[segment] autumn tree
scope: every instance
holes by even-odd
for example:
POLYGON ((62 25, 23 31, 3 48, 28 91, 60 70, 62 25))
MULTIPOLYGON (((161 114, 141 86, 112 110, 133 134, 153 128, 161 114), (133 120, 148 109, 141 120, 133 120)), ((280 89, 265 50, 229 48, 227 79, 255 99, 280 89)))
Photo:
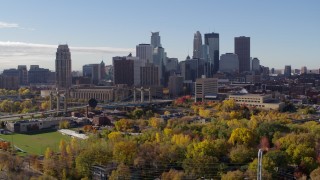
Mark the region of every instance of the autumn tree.
POLYGON ((173 136, 171 140, 171 142, 179 146, 181 146, 186 147, 189 143, 190 145, 191 138, 187 135, 180 134, 177 134, 173 135, 173 136))
POLYGON ((40 105, 42 110, 48 110, 50 106, 50 101, 45 101, 40 104, 42 105, 40 105))
POLYGON ((90 177, 91 173, 90 168, 91 170, 92 165, 96 164, 100 165, 104 165, 111 161, 112 159, 112 149, 110 145, 105 142, 101 141, 95 141, 97 142, 92 142, 82 150, 78 156, 77 156, 75 161, 76 165, 77 172, 83 177, 90 177))
POLYGON ((187 173, 195 177, 192 178, 197 178, 202 177, 209 178, 215 176, 217 171, 218 165, 216 165, 219 161, 217 157, 216 150, 215 152, 216 149, 214 145, 214 141, 212 141, 204 140, 204 141, 197 143, 193 143, 189 145, 187 149, 186 158, 183 162, 183 167, 187 173))
POLYGON ((107 136, 110 141, 115 142, 120 141, 118 140, 122 139, 122 133, 120 132, 112 132, 107 135, 109 136, 107 136))
POLYGON ((124 142, 125 141, 121 141, 116 143, 115 144, 113 148, 113 156, 116 161, 120 163, 123 163, 128 165, 133 164, 133 161, 136 153, 137 147, 137 146, 134 142, 130 141, 124 142))
POLYGON ((164 122, 163 119, 152 117, 154 118, 150 118, 149 121, 149 125, 152 127, 156 128, 160 128, 164 126, 164 122))
POLYGON ((233 99, 227 99, 229 100, 224 100, 222 104, 222 110, 229 112, 232 110, 236 110, 238 105, 237 105, 235 100, 233 99))
POLYGON ((132 132, 134 131, 133 127, 134 125, 133 120, 127 119, 121 119, 115 123, 115 126, 117 131, 126 132, 132 132))
POLYGON ((233 144, 242 144, 249 145, 253 144, 255 139, 253 134, 252 131, 246 128, 235 128, 237 129, 233 130, 231 135, 229 139, 229 142, 233 144))
POLYGON ((199 116, 200 116, 204 118, 209 118, 211 115, 211 111, 208 109, 200 108, 199 111, 199 116))
POLYGON ((126 165, 122 163, 120 164, 119 164, 116 170, 112 171, 111 176, 108 178, 111 180, 116 180, 120 179, 125 180, 130 180, 131 178, 131 173, 130 168, 126 165))
POLYGON ((70 128, 70 122, 67 120, 62 120, 64 121, 60 121, 59 124, 59 129, 66 129, 70 128))
POLYGON ((48 147, 45 152, 44 156, 43 167, 44 174, 56 177, 58 174, 58 172, 56 170, 56 166, 57 164, 55 163, 56 159, 55 160, 54 152, 48 147))
POLYGON ((175 170, 173 169, 169 169, 171 170, 167 172, 163 172, 161 176, 161 179, 166 180, 179 180, 184 179, 186 178, 184 174, 184 172, 175 170))
POLYGON ((289 157, 289 162, 299 165, 302 163, 305 158, 309 157, 313 159, 314 162, 315 160, 314 158, 316 154, 315 149, 315 140, 313 135, 309 133, 304 133, 296 134, 290 133, 283 137, 279 139, 278 138, 277 144, 279 145, 280 149, 286 152, 290 158, 289 157))
POLYGON ((221 180, 243 180, 245 178, 245 174, 241 171, 239 170, 235 170, 237 171, 230 171, 225 174, 224 173, 221 177, 221 180))

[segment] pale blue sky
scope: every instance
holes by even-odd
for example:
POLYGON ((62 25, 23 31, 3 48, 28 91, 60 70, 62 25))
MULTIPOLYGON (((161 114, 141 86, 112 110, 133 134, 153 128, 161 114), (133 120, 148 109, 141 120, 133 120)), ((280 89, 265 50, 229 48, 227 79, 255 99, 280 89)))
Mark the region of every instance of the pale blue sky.
POLYGON ((123 0, 111 1, 103 0, 69 0, 29 0, 25 1, 11 0, 0 0, 0 69, 15 67, 19 64, 39 64, 54 71, 55 47, 60 43, 67 43, 72 47, 76 47, 72 50, 73 70, 80 70, 84 64, 101 62, 102 57, 107 64, 111 64, 111 57, 118 55, 125 55, 129 51, 134 51, 136 45, 140 43, 150 43, 150 31, 160 31, 162 44, 170 57, 176 57, 183 61, 188 54, 192 55, 193 34, 198 30, 203 34, 209 32, 216 32, 220 34, 220 54, 234 51, 234 36, 251 36, 251 57, 258 57, 263 65, 278 68, 282 68, 288 64, 295 68, 301 68, 304 64, 310 69, 320 68, 320 1, 274 0, 263 1, 251 0, 223 1, 219 0, 196 0, 192 1, 172 0, 155 1, 151 0, 123 0), (107 47, 119 48, 121 49, 111 49, 107 47), (82 46, 87 50, 80 50, 82 46), (92 46, 94 50, 88 48, 92 46))

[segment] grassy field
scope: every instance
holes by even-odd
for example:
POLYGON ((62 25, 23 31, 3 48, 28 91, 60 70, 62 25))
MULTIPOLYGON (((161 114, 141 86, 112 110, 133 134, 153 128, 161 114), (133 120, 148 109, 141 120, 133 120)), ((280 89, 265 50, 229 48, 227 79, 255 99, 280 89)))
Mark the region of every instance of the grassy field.
POLYGON ((0 134, 0 138, 12 143, 19 148, 25 151, 29 154, 36 154, 40 155, 44 154, 45 151, 47 147, 49 147, 55 151, 58 151, 59 147, 60 140, 62 139, 66 141, 70 141, 71 137, 67 136, 68 135, 63 135, 57 131, 45 132, 29 134, 20 134, 4 135, 0 134))

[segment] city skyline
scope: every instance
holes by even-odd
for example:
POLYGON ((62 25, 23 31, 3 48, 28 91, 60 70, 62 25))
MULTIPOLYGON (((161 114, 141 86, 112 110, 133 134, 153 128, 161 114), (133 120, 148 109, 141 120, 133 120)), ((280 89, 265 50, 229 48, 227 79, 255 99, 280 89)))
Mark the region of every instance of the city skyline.
POLYGON ((38 64, 42 67, 54 70, 55 51, 58 45, 68 43, 72 56, 72 70, 81 70, 83 64, 98 63, 103 59, 107 65, 112 63, 112 57, 127 55, 135 52, 135 46, 142 43, 150 43, 151 32, 160 31, 161 43, 167 53, 168 57, 176 57, 182 62, 188 54, 192 57, 193 43, 193 35, 198 30, 202 35, 213 32, 220 34, 220 54, 234 53, 234 37, 243 36, 251 37, 251 57, 258 57, 261 65, 267 66, 271 68, 283 69, 285 65, 291 65, 293 69, 307 66, 310 70, 319 68, 319 59, 317 51, 320 47, 320 38, 317 34, 319 27, 319 2, 315 1, 304 3, 286 1, 280 2, 276 1, 260 2, 251 1, 241 2, 228 2, 206 1, 201 4, 202 9, 198 13, 190 13, 197 3, 191 2, 166 1, 159 3, 145 1, 133 2, 107 2, 99 1, 74 3, 61 1, 47 2, 28 1, 28 2, 11 1, 3 3, 0 9, 0 59, 1 65, 0 69, 15 68, 20 64, 25 65, 38 64), (155 16, 150 13, 163 8, 167 10, 161 15, 155 16), (213 4, 217 7, 214 12, 208 10, 213 4))

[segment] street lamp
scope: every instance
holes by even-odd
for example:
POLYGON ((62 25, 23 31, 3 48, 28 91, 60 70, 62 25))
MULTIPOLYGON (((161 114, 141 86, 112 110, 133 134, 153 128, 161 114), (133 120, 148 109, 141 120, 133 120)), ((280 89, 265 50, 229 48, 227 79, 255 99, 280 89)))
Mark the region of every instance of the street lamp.
POLYGON ((257 173, 257 180, 262 180, 262 164, 263 150, 261 149, 259 149, 258 154, 258 158, 257 173))

